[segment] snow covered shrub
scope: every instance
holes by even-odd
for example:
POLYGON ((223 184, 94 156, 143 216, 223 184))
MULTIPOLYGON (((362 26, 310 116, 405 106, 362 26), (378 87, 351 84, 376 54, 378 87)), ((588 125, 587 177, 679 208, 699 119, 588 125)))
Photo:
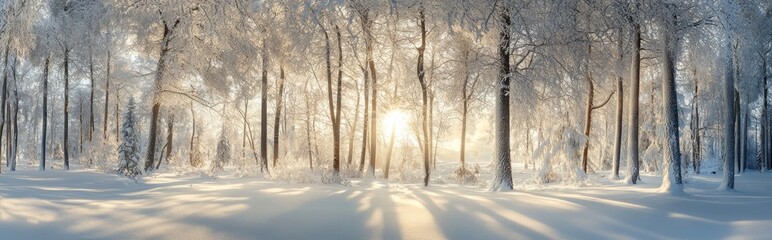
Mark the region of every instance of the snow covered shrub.
POLYGON ((472 184, 477 183, 480 172, 480 168, 479 164, 475 164, 470 167, 467 167, 461 164, 459 164, 453 172, 456 180, 459 184, 472 184))
POLYGON ((586 142, 585 136, 581 133, 569 127, 561 126, 556 127, 549 131, 547 138, 538 146, 533 155, 536 166, 537 172, 534 179, 536 183, 567 182, 575 182, 587 180, 586 174, 580 169, 581 154, 586 142))
POLYGON ((641 161, 642 165, 642 170, 646 172, 656 172, 663 168, 660 167, 662 161, 661 161, 664 154, 661 150, 660 146, 656 142, 652 142, 644 152, 643 152, 641 161))
POLYGON ((396 170, 393 175, 394 179, 399 181, 401 183, 423 183, 424 174, 423 169, 423 162, 417 160, 411 149, 406 149, 402 152, 402 156, 396 170))
POLYGON ((228 141, 225 128, 223 127, 220 135, 216 151, 216 157, 212 163, 211 170, 214 174, 215 172, 223 170, 224 165, 230 161, 231 157, 231 149, 229 141, 228 141))
POLYGON ((119 164, 118 154, 114 151, 119 147, 117 142, 110 140, 114 138, 108 138, 108 140, 100 141, 98 145, 91 146, 92 151, 91 156, 94 160, 93 165, 94 168, 102 172, 108 172, 113 171, 115 166, 119 164))
MULTIPOLYGON (((277 166, 271 169, 271 174, 266 177, 267 179, 291 183, 323 183, 324 174, 327 174, 329 171, 315 167, 314 169, 310 169, 307 159, 299 159, 292 161, 280 161, 277 166)), ((258 167, 257 171, 259 171, 258 167)))
POLYGON ((121 143, 118 149, 120 162, 116 172, 124 175, 132 179, 136 180, 136 176, 142 174, 140 164, 140 146, 138 138, 138 133, 135 114, 134 112, 135 108, 135 103, 132 97, 129 102, 127 110, 124 116, 123 123, 121 129, 121 143))

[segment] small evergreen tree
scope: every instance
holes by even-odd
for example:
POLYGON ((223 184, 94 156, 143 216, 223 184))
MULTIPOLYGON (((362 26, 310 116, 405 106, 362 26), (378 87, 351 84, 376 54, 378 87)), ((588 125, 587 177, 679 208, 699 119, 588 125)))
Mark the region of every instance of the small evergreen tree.
POLYGON ((123 123, 121 129, 121 143, 118 149, 120 163, 117 172, 126 176, 136 181, 136 176, 142 174, 140 164, 139 166, 140 156, 140 148, 135 113, 135 103, 132 97, 129 102, 128 107, 124 115, 123 123))
POLYGON ((212 171, 222 170, 224 165, 230 160, 231 156, 231 150, 229 142, 226 135, 226 131, 224 126, 221 131, 217 147, 217 153, 215 161, 213 162, 212 171))

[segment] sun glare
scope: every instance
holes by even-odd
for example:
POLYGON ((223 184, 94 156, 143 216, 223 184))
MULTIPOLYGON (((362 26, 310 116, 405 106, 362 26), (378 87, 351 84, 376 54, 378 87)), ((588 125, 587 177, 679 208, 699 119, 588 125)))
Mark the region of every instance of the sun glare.
POLYGON ((411 133, 410 126, 410 116, 406 113, 400 109, 396 109, 389 112, 382 121, 383 125, 383 136, 387 139, 391 137, 392 131, 393 131, 396 143, 402 144, 408 141, 411 133))

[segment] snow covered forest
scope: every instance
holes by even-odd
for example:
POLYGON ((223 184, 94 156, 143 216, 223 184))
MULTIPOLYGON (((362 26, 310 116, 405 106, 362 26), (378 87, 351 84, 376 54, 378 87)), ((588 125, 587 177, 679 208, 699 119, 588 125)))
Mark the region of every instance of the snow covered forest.
POLYGON ((249 239, 330 239, 693 238, 766 238, 772 221, 772 123, 769 111, 772 65, 772 0, 147 0, 0 0, 0 49, 2 76, 0 119, 0 234, 14 238, 249 239), (585 221, 565 219, 589 211, 598 213, 585 221), (284 225, 297 222, 309 228, 304 234, 284 225), (627 221, 651 222, 641 225, 615 225, 627 221))

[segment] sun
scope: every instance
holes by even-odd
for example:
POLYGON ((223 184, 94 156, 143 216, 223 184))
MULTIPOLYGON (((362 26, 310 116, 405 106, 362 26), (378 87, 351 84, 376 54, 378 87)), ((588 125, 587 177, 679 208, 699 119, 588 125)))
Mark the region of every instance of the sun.
POLYGON ((410 128, 410 115, 399 109, 395 109, 387 113, 382 122, 383 135, 387 139, 391 137, 392 131, 394 135, 395 142, 401 144, 408 141, 411 133, 410 128))

